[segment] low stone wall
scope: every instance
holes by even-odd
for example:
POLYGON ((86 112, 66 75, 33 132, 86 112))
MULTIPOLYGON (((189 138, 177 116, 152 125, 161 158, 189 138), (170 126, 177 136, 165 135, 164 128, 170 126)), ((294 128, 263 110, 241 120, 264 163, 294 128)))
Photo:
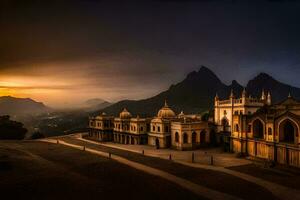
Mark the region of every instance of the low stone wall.
POLYGON ((269 142, 261 140, 249 139, 231 138, 231 150, 236 153, 243 153, 250 156, 257 158, 264 159, 269 161, 273 161, 277 163, 291 166, 296 167, 300 167, 300 148, 296 146, 293 144, 284 144, 269 142))

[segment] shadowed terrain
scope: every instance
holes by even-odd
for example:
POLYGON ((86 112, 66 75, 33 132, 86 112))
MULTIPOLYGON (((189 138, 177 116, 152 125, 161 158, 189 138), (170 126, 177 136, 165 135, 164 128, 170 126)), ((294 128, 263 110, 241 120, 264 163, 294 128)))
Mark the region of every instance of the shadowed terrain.
POLYGON ((105 158, 104 158, 84 152, 55 144, 50 144, 38 142, 11 142, 0 141, 0 191, 2 197, 8 197, 11 199, 94 199, 141 199, 171 199, 201 199, 201 198, 165 180, 139 171, 105 158))

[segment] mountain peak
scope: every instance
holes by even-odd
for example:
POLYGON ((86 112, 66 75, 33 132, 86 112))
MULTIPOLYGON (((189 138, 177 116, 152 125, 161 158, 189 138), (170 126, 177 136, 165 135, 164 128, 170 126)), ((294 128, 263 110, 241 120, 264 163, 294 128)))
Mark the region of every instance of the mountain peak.
POLYGON ((41 102, 34 101, 33 99, 29 98, 20 98, 9 96, 1 96, 0 99, 0 114, 3 115, 15 115, 32 114, 36 114, 48 112, 51 109, 47 107, 41 102))
POLYGON ((215 74, 214 72, 207 67, 202 65, 198 71, 198 72, 202 73, 206 73, 215 74))
POLYGON ((268 74, 264 72, 262 72, 258 74, 254 79, 266 80, 271 79, 275 79, 273 77, 268 74))
POLYGON ((240 85, 236 80, 232 80, 232 83, 230 84, 235 85, 240 85))

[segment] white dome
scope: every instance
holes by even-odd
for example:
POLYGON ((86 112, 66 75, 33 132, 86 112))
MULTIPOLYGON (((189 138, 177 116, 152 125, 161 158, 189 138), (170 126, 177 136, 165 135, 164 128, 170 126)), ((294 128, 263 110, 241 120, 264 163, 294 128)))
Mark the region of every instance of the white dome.
POLYGON ((158 112, 157 116, 161 118, 172 118, 176 116, 175 112, 171 109, 169 107, 167 104, 166 100, 165 103, 164 107, 161 108, 158 112))
POLYGON ((123 110, 119 115, 120 118, 131 118, 132 116, 130 112, 129 113, 125 107, 123 110))

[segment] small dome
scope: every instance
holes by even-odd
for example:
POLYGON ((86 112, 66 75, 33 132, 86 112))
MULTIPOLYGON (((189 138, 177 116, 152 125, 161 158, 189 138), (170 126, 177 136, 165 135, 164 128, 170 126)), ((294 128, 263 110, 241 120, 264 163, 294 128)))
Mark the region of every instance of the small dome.
POLYGON ((131 118, 132 116, 130 112, 129 113, 125 107, 123 110, 119 115, 120 118, 131 118))
POLYGON ((164 107, 161 108, 158 112, 157 116, 161 118, 172 118, 176 116, 173 110, 169 108, 169 105, 168 107, 166 100, 165 103, 164 107))

